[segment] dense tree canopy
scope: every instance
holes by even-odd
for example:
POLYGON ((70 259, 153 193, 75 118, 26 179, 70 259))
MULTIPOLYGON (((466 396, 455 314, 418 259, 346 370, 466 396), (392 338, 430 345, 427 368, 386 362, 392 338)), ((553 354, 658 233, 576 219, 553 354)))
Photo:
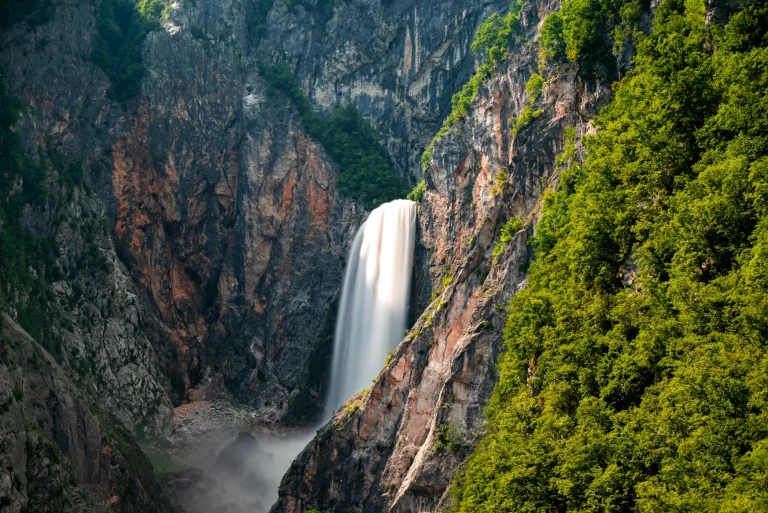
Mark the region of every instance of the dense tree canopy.
POLYGON ((487 434, 456 479, 453 509, 460 512, 747 512, 768 511, 768 95, 768 9, 747 6, 724 26, 706 25, 703 0, 665 0, 655 11, 653 32, 639 42, 635 71, 615 86, 615 98, 596 120, 603 129, 586 141, 588 157, 561 175, 559 190, 549 193, 535 240, 536 260, 531 266, 528 287, 511 302, 505 332, 505 351, 500 364, 500 378, 488 409, 487 434))

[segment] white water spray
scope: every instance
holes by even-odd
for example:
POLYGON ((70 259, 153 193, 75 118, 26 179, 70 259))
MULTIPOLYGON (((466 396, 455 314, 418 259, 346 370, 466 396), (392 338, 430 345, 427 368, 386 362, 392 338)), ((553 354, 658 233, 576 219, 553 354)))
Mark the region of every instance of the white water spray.
POLYGON ((338 318, 336 326, 330 388, 327 401, 325 418, 329 418, 347 399, 368 386, 383 367, 388 351, 394 349, 403 337, 406 326, 408 301, 414 249, 416 204, 408 200, 396 200, 381 206, 372 212, 355 237, 345 272, 338 318))

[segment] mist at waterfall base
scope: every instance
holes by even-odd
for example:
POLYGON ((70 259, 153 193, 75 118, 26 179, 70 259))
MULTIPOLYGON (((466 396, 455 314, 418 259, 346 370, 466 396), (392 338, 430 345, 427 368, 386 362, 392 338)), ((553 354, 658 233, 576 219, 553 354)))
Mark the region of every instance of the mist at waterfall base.
POLYGON ((169 460, 181 469, 168 471, 161 475, 166 493, 187 513, 267 513, 278 497, 278 488, 282 477, 289 468, 292 461, 315 435, 315 429, 285 432, 277 434, 261 432, 262 426, 242 426, 245 431, 239 431, 230 427, 221 429, 216 428, 175 443, 171 451, 171 459, 168 454, 154 460, 157 465, 169 460))
MULTIPOLYGON (((276 501, 279 482, 293 460, 313 437, 317 429, 327 422, 348 399, 369 386, 383 368, 388 352, 395 349, 404 336, 407 320, 408 305, 415 239, 416 204, 408 200, 396 200, 376 208, 355 235, 345 271, 335 332, 329 388, 321 424, 303 433, 287 437, 259 437, 259 445, 274 458, 267 461, 269 468, 269 493, 260 498, 263 504, 270 505, 276 501)), ((259 457, 262 469, 265 460, 259 457)))

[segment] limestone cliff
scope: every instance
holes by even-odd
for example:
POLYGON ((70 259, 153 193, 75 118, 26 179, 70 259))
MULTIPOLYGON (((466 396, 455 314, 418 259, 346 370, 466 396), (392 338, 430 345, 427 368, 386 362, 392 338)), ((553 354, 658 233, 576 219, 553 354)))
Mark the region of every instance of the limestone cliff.
POLYGON ((289 63, 303 83, 311 100, 322 107, 330 108, 337 104, 352 104, 364 115, 372 119, 385 138, 386 145, 403 173, 420 177, 420 155, 450 109, 450 98, 474 72, 476 64, 471 46, 477 26, 492 13, 505 11, 509 5, 508 0, 444 1, 385 0, 296 2, 284 2, 277 0, 267 18, 268 34, 258 51, 271 60, 289 63))
POLYGON ((36 213, 30 224, 66 250, 56 263, 67 275, 53 283, 58 313, 48 326, 56 341, 57 357, 73 377, 116 411, 128 425, 156 433, 168 428, 172 402, 226 396, 259 408, 276 423, 300 423, 313 416, 321 405, 336 300, 350 238, 366 214, 360 205, 335 193, 336 166, 307 134, 288 100, 268 96, 256 66, 262 61, 287 63, 319 109, 349 104, 374 122, 401 173, 418 179, 420 172, 414 163, 450 106, 450 97, 476 67, 470 46, 477 24, 489 14, 506 8, 506 0, 436 3, 411 0, 319 3, 276 0, 179 1, 171 3, 159 28, 150 32, 142 47, 144 71, 138 96, 123 102, 110 100, 110 81, 92 58, 98 39, 100 2, 52 0, 38 3, 44 13, 19 20, 0 34, 0 61, 9 91, 30 106, 17 126, 30 155, 50 163, 51 174, 62 177, 73 164, 83 169, 83 182, 56 196, 57 208, 36 213))

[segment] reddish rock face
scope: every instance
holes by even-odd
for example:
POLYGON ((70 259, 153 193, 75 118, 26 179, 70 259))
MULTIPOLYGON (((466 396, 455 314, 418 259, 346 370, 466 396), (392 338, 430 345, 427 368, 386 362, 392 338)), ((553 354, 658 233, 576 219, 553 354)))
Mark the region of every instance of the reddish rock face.
MULTIPOLYGON (((210 64, 203 60, 191 74, 192 84, 179 80, 175 87, 198 101, 194 117, 175 94, 143 97, 131 120, 131 130, 114 142, 112 188, 117 201, 116 235, 130 262, 133 275, 148 292, 165 327, 177 346, 190 399, 211 399, 232 393, 240 400, 271 411, 275 422, 290 418, 297 422, 316 411, 321 401, 322 375, 310 377, 310 358, 317 351, 316 340, 330 337, 331 305, 339 287, 347 242, 365 212, 335 194, 335 169, 319 146, 308 139, 291 110, 266 98, 250 100, 240 112, 228 106, 240 101, 241 84, 223 82, 216 91, 196 78, 225 63, 210 64), (226 380, 214 379, 217 371, 226 375, 226 380)), ((175 53, 159 55, 154 67, 177 65, 175 53)), ((257 76, 253 86, 264 89, 257 76)))

